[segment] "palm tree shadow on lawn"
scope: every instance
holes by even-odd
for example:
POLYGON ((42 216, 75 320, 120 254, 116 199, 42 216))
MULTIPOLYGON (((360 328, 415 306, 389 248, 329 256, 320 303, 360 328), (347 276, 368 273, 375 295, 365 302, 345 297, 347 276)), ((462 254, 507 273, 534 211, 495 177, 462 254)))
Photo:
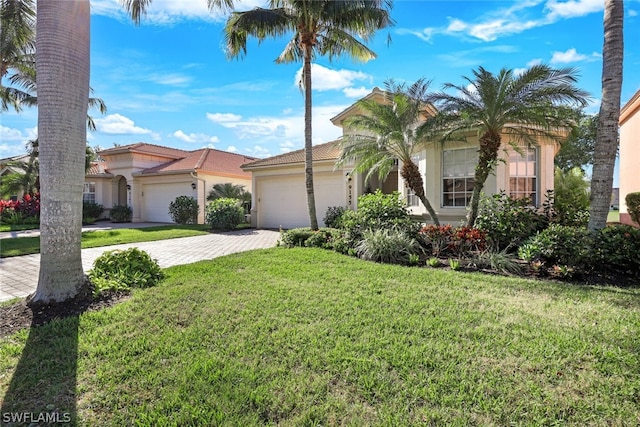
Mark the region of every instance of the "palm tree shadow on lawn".
POLYGON ((87 309, 89 305, 79 301, 74 301, 72 310, 73 314, 56 321, 51 321, 52 312, 69 311, 70 307, 50 306, 33 307, 33 316, 27 340, 21 356, 3 400, 0 412, 1 425, 42 425, 63 423, 73 425, 77 425, 76 390, 76 382, 77 370, 79 314, 87 309))

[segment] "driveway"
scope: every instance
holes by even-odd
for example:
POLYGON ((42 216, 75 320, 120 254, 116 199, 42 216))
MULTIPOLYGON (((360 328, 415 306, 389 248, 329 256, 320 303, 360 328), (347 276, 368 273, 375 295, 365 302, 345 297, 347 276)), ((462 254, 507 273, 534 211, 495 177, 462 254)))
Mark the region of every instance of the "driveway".
MULTIPOLYGON (((106 250, 123 249, 134 247, 147 251, 159 264, 163 268, 206 260, 234 253, 257 249, 269 248, 275 246, 279 236, 279 231, 249 229, 245 230, 222 233, 212 233, 208 235, 173 239, 151 242, 134 243, 95 248, 83 249, 82 254, 83 267, 85 271, 90 269, 95 259, 106 250)), ((39 274, 40 254, 34 254, 18 257, 0 258, 0 302, 19 297, 25 297, 34 292, 36 288, 39 274)))

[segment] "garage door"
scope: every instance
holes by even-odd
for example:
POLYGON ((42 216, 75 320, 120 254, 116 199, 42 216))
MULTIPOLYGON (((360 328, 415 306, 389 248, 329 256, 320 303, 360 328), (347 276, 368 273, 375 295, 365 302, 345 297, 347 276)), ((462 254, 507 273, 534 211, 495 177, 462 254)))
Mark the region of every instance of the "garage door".
MULTIPOLYGON (((307 206, 304 176, 300 175, 290 176, 263 177, 258 183, 258 218, 257 225, 261 228, 277 228, 281 227, 287 229, 299 227, 306 227, 310 226, 307 206)), ((333 173, 329 174, 318 174, 314 176, 314 186, 317 215, 320 225, 328 207, 333 206, 343 206, 345 202, 344 191, 341 173, 333 173)))
POLYGON ((176 197, 184 195, 193 196, 193 192, 190 186, 192 182, 183 182, 179 183, 149 184, 143 185, 143 195, 142 199, 143 207, 143 220, 150 222, 173 222, 168 212, 170 203, 174 201, 176 197))

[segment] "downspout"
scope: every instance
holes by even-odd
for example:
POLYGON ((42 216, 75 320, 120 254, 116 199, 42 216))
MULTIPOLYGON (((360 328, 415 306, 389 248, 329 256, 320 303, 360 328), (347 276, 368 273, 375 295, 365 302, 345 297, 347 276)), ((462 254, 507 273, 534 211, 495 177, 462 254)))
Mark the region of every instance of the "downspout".
MULTIPOLYGON (((203 225, 205 222, 205 215, 206 195, 206 182, 205 180, 198 177, 196 173, 194 171, 190 172, 191 177, 197 180, 202 182, 203 194, 203 202, 202 211, 203 225)), ((197 191, 196 192, 196 196, 198 196, 197 191)), ((198 197, 195 198, 198 199, 198 197)))

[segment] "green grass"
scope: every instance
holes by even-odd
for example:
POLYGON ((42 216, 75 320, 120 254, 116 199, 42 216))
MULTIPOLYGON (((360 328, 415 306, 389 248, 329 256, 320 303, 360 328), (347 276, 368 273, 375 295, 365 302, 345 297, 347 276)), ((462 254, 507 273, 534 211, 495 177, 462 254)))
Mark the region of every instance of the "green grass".
POLYGON ((18 231, 27 230, 37 229, 39 228, 39 224, 20 224, 12 225, 4 224, 0 224, 0 232, 18 231))
POLYGON ((167 269, 168 278, 158 287, 135 291, 131 299, 112 308, 53 323, 0 340, 0 395, 5 394, 2 412, 40 412, 51 408, 71 413, 80 425, 234 425, 250 426, 269 425, 459 425, 637 425, 640 421, 640 289, 599 288, 431 269, 381 265, 317 249, 272 248, 167 269))
MULTIPOLYGON (((143 228, 127 228, 97 231, 88 231, 82 233, 82 248, 88 248, 115 245, 119 244, 163 240, 184 237, 189 237, 207 234, 210 230, 210 226, 206 225, 170 225, 166 226, 162 226, 143 228)), ((40 237, 24 237, 0 240, 0 257, 6 257, 16 256, 39 253, 40 248, 40 237)))
POLYGON ((608 214, 607 221, 608 222, 619 222, 620 220, 620 211, 618 210, 610 210, 608 214))

